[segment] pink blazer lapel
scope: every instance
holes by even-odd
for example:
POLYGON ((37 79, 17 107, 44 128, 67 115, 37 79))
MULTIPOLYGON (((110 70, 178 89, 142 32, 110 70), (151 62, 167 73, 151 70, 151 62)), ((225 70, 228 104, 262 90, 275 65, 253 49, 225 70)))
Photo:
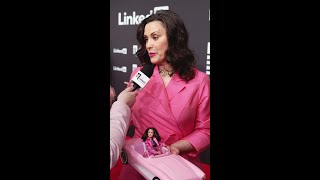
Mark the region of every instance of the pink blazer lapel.
POLYGON ((168 112, 172 112, 171 111, 169 107, 169 101, 167 93, 162 80, 158 71, 157 66, 154 69, 153 75, 151 76, 150 80, 146 86, 147 86, 150 88, 146 88, 146 93, 150 94, 156 101, 160 103, 163 108, 168 112))
POLYGON ((167 87, 168 100, 170 101, 171 99, 185 88, 186 84, 184 80, 180 78, 178 74, 174 74, 172 77, 171 81, 170 82, 167 87))
POLYGON ((166 134, 169 136, 164 136, 164 142, 168 143, 170 144, 178 139, 182 136, 182 133, 177 122, 177 121, 170 108, 170 100, 168 99, 171 99, 184 89, 186 85, 184 81, 176 74, 173 77, 167 87, 168 91, 166 89, 164 85, 161 77, 156 66, 154 69, 154 72, 150 79, 149 83, 144 87, 149 87, 142 90, 145 93, 149 94, 154 99, 155 103, 157 103, 162 107, 163 111, 161 111, 157 110, 157 113, 161 113, 162 117, 167 119, 167 122, 170 123, 176 124, 174 127, 173 125, 167 126, 172 128, 174 128, 169 131, 176 133, 174 134, 166 134), (166 93, 168 92, 169 94, 166 93))

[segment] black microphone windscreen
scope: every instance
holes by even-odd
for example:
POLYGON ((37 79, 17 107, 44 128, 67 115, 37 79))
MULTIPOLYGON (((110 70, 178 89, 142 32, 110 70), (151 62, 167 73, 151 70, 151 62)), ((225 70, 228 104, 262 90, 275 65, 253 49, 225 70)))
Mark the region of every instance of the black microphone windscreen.
POLYGON ((144 66, 140 71, 144 73, 146 76, 150 78, 152 76, 155 65, 151 64, 148 64, 144 66))

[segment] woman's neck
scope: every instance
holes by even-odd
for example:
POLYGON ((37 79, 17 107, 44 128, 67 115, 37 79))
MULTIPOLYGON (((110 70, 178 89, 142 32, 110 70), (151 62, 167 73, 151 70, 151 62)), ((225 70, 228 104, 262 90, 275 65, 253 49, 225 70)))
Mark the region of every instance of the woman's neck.
POLYGON ((169 64, 167 63, 159 65, 158 64, 158 68, 162 70, 163 71, 174 71, 173 67, 169 64))
POLYGON ((166 64, 162 65, 159 65, 158 68, 160 75, 163 77, 169 76, 170 78, 175 72, 175 71, 170 64, 166 64))

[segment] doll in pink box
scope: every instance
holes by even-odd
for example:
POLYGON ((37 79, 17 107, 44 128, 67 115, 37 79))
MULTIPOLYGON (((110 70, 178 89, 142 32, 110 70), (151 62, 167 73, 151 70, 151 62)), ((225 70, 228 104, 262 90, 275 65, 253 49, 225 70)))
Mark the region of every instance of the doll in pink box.
POLYGON ((146 146, 146 150, 148 150, 142 155, 145 157, 152 157, 156 155, 166 154, 170 154, 170 150, 168 149, 167 145, 161 142, 161 138, 157 130, 153 127, 150 127, 146 129, 141 139, 142 139, 146 146))

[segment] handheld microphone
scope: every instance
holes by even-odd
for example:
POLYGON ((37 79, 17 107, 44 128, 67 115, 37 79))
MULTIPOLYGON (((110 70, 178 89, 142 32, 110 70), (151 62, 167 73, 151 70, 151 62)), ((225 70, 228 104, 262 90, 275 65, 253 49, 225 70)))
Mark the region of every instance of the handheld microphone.
POLYGON ((134 75, 132 79, 133 87, 134 88, 133 91, 134 91, 139 88, 143 88, 148 82, 153 73, 154 67, 155 66, 151 64, 147 64, 139 71, 134 75))

